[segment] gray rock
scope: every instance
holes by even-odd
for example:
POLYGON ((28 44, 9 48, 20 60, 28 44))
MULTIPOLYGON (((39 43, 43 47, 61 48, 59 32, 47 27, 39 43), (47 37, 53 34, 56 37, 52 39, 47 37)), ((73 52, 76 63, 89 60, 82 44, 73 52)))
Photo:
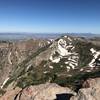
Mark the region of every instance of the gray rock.
POLYGON ((68 97, 69 99, 72 95, 76 95, 77 94, 70 89, 66 87, 62 87, 54 83, 45 83, 47 84, 42 84, 38 85, 30 86, 22 90, 19 88, 17 88, 13 90, 9 91, 4 94, 5 95, 1 97, 0 100, 52 100, 57 99, 57 95, 64 95, 62 94, 66 95, 65 98, 67 100, 68 97))
POLYGON ((88 86, 88 88, 84 88, 80 89, 77 95, 78 96, 74 96, 70 99, 73 100, 100 100, 100 78, 97 78, 93 79, 89 79, 85 82, 84 82, 83 86, 86 87, 84 86, 88 86))

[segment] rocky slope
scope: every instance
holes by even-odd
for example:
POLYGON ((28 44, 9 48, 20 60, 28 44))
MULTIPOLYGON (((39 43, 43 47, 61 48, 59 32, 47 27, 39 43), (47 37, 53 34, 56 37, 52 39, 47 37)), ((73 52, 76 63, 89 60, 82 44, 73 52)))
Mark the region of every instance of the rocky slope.
POLYGON ((96 78, 94 79, 89 79, 84 82, 83 87, 83 88, 79 90, 77 95, 72 97, 71 100, 100 100, 100 78, 96 78))
POLYGON ((22 88, 22 89, 27 87, 31 85, 35 85, 42 84, 47 82, 52 83, 56 83, 60 85, 61 86, 69 87, 77 92, 81 86, 82 88, 82 84, 86 79, 91 78, 100 77, 100 45, 98 45, 91 40, 88 40, 84 38, 65 36, 63 36, 55 40, 31 40, 12 42, 6 42, 8 43, 2 42, 0 44, 0 48, 1 52, 0 54, 2 54, 0 58, 1 59, 0 66, 0 76, 1 94, 3 94, 10 89, 12 89, 12 90, 17 87, 22 88))
POLYGON ((18 87, 14 89, 8 91, 4 94, 5 95, 1 97, 0 100, 99 100, 100 96, 100 78, 96 78, 94 79, 90 79, 86 80, 83 84, 83 87, 77 92, 79 93, 76 93, 70 89, 66 87, 62 87, 54 83, 49 83, 43 84, 32 86, 30 86, 24 89, 18 88, 18 87))
POLYGON ((45 84, 44 84, 33 86, 28 87, 22 90, 21 90, 17 88, 15 90, 9 91, 2 97, 1 96, 1 100, 52 100, 57 99, 57 95, 63 94, 67 94, 65 95, 69 94, 70 95, 71 93, 71 96, 77 94, 71 90, 70 89, 66 87, 66 88, 58 86, 57 84, 51 83, 47 83, 45 84))
POLYGON ((8 77, 13 69, 14 69, 14 67, 21 63, 26 59, 28 59, 26 58, 32 54, 32 53, 36 52, 39 48, 43 47, 49 43, 45 40, 34 40, 30 39, 32 40, 19 41, 15 42, 5 41, 0 41, 0 82, 1 88, 2 88, 5 82, 9 79, 8 77))

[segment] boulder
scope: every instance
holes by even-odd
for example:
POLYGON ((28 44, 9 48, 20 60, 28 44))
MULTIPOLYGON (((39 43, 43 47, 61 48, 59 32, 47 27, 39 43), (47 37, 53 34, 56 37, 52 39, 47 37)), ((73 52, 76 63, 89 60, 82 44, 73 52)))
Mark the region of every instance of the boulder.
POLYGON ((45 83, 47 84, 42 84, 38 85, 30 86, 26 88, 21 90, 19 89, 15 89, 11 91, 5 93, 4 96, 2 96, 0 100, 53 100, 59 98, 64 98, 64 100, 68 100, 67 99, 69 100, 71 96, 75 95, 76 93, 74 92, 70 89, 66 87, 62 87, 58 85, 55 83, 45 83))
POLYGON ((100 78, 96 78, 94 79, 90 79, 86 80, 83 84, 83 88, 79 90, 78 94, 75 96, 71 97, 71 100, 100 100, 100 78))

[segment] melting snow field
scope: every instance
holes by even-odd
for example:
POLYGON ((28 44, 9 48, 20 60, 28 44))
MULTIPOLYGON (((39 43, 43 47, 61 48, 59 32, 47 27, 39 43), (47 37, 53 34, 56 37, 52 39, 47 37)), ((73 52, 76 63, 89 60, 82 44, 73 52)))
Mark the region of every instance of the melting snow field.
POLYGON ((66 41, 63 39, 59 39, 57 43, 58 43, 58 46, 52 54, 51 53, 50 60, 54 63, 59 63, 62 58, 66 58, 65 64, 69 66, 67 67, 66 67, 69 71, 70 68, 75 69, 76 66, 78 66, 78 62, 79 56, 78 58, 78 53, 74 52, 73 49, 75 48, 72 44, 72 39, 70 37, 66 36, 65 38, 68 38, 69 42, 67 44, 66 41), (53 56, 55 53, 56 51, 59 55, 60 56, 54 57, 53 56))
POLYGON ((100 55, 100 51, 97 51, 93 48, 90 49, 90 50, 93 55, 93 58, 89 64, 89 67, 95 67, 95 62, 99 55, 100 55))
MULTIPOLYGON (((72 53, 67 50, 69 48, 71 47, 69 45, 67 46, 66 41, 62 39, 61 39, 58 41, 58 50, 57 50, 58 52, 61 56, 67 56, 67 55, 71 55, 72 53), (67 48, 67 49, 66 48, 67 48)), ((72 46, 71 46, 72 47, 72 46)))
MULTIPOLYGON (((66 59, 64 63, 65 65, 66 63, 66 67, 69 72, 70 69, 74 69, 78 66, 79 56, 78 55, 80 54, 76 53, 74 49, 75 49, 75 47, 72 42, 72 39, 70 37, 66 36, 63 37, 67 39, 67 41, 64 39, 63 38, 58 40, 57 42, 57 46, 52 54, 51 53, 50 60, 54 63, 59 63, 63 58, 66 59), (59 55, 55 57, 54 58, 53 54, 54 56, 56 51, 59 55)), ((87 65, 90 65, 88 66, 92 68, 96 66, 95 63, 96 59, 100 59, 97 57, 100 56, 100 51, 97 51, 93 48, 90 49, 90 50, 93 56, 93 58, 89 64, 87 65)), ((84 69, 79 70, 81 71, 84 69)))

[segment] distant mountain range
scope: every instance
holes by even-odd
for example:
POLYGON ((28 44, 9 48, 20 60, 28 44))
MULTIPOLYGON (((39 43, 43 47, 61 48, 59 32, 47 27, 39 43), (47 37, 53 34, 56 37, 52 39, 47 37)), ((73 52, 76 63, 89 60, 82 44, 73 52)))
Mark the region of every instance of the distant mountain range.
POLYGON ((17 40, 30 39, 32 38, 37 39, 35 38, 40 39, 55 39, 61 36, 67 35, 79 37, 91 38, 96 37, 100 37, 100 34, 86 33, 0 33, 0 40, 17 40))

